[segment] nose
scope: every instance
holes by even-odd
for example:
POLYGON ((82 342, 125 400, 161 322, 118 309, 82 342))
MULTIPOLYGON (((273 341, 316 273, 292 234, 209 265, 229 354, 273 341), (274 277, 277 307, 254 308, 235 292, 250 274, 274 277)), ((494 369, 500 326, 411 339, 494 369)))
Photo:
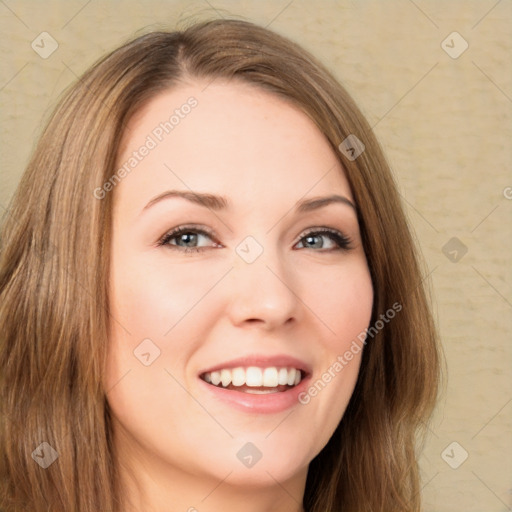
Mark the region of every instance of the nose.
POLYGON ((240 326, 247 324, 257 325, 267 330, 271 330, 298 320, 299 309, 301 302, 294 289, 296 285, 292 270, 286 266, 278 254, 265 250, 254 262, 248 263, 237 256, 227 284, 229 297, 228 314, 233 325, 240 326))

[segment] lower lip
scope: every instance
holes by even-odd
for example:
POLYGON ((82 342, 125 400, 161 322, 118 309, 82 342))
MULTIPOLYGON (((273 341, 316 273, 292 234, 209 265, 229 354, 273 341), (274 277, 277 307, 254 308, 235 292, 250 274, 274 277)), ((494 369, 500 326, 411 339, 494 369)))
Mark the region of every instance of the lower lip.
POLYGON ((300 403, 298 397, 307 387, 310 376, 303 378, 298 385, 285 391, 265 394, 254 394, 225 389, 210 384, 199 378, 202 388, 216 398, 239 410, 246 412, 251 412, 260 414, 265 412, 269 414, 282 412, 300 403))

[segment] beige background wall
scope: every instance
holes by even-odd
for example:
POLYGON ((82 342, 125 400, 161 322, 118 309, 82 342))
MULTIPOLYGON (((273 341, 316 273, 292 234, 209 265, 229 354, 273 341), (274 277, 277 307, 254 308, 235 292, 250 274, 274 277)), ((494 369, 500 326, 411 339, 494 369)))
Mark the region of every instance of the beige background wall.
POLYGON ((180 26, 203 17, 234 16, 252 20, 295 39, 323 60, 359 102, 384 146, 398 180, 408 214, 423 250, 435 298, 435 309, 449 368, 447 392, 438 407, 421 465, 426 512, 499 512, 512 510, 512 346, 511 342, 512 312, 512 149, 512 4, 509 0, 449 1, 422 0, 354 1, 228 1, 224 0, 164 1, 134 1, 7 0, 0 2, 1 52, 0 98, 1 114, 0 212, 6 209, 46 116, 62 90, 99 57, 139 31, 180 26), (59 43, 56 51, 45 59, 30 47, 33 40, 42 54, 52 48, 47 38, 43 50, 40 33, 47 32, 59 43), (455 30, 464 39, 450 35, 443 50, 441 42, 455 30), (458 247, 445 244, 455 236, 458 247), (469 48, 454 59, 467 41, 469 48))

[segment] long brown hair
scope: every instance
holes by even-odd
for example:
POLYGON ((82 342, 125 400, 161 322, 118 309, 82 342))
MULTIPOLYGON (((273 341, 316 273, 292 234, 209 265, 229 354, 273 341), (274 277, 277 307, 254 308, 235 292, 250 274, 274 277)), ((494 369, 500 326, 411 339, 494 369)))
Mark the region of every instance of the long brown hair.
POLYGON ((1 232, 0 281, 0 407, 2 415, 0 435, 0 505, 4 511, 120 512, 122 504, 108 405, 102 383, 110 319, 107 289, 110 251, 112 192, 99 199, 93 193, 114 175, 120 140, 129 119, 151 98, 185 80, 233 79, 248 82, 290 101, 312 119, 331 144, 343 165, 357 205, 360 228, 374 287, 373 325, 397 302, 402 310, 370 339, 363 352, 359 377, 347 410, 329 442, 310 464, 303 503, 307 512, 419 512, 420 492, 417 460, 418 436, 432 412, 438 393, 441 355, 415 248, 388 165, 370 127, 346 91, 321 64, 299 46, 270 31, 245 21, 217 20, 199 23, 179 32, 152 32, 129 42, 99 61, 66 92, 49 120, 5 216, 1 232), (337 148, 351 133, 363 142, 365 149, 355 160, 337 148), (57 461, 45 468, 35 462, 55 455, 49 446, 59 455, 57 461))

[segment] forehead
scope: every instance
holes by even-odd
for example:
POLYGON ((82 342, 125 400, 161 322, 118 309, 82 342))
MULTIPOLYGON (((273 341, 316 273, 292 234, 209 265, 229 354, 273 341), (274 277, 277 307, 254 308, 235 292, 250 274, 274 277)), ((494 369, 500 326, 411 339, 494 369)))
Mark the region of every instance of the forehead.
POLYGON ((350 189, 339 160, 325 137, 311 119, 297 107, 277 96, 250 84, 215 81, 211 83, 193 83, 180 86, 160 94, 147 103, 130 121, 124 135, 118 158, 118 168, 127 163, 144 146, 151 147, 130 172, 129 179, 124 179, 117 191, 123 195, 148 197, 168 188, 186 188, 237 197, 246 202, 257 199, 269 202, 286 201, 288 196, 297 199, 311 191, 311 195, 338 191, 351 198, 350 189))

